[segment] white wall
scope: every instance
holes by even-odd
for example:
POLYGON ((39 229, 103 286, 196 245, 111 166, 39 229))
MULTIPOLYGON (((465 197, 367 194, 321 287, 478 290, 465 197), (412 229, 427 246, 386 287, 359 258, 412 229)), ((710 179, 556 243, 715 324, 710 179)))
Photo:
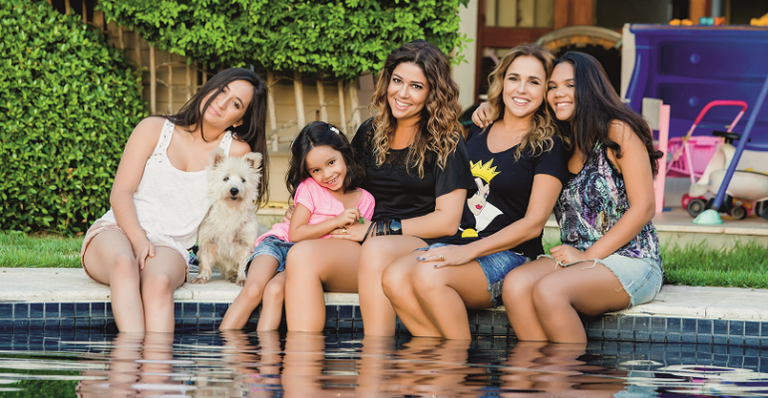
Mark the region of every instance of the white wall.
POLYGON ((468 108, 476 102, 474 97, 475 87, 476 49, 477 44, 476 42, 478 14, 478 6, 479 0, 470 0, 467 7, 459 7, 459 13, 461 21, 459 25, 459 31, 468 37, 472 40, 462 52, 465 59, 460 65, 454 65, 452 69, 452 74, 453 78, 460 87, 460 96, 459 100, 463 109, 468 108))

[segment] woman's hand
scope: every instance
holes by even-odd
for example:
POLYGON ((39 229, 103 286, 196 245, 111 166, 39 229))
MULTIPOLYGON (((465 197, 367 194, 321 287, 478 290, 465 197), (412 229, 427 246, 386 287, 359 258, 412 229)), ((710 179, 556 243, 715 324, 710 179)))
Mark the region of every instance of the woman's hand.
POLYGON ((289 223, 290 225, 290 221, 292 217, 295 207, 294 205, 290 205, 286 210, 283 219, 280 221, 283 223, 289 223))
POLYGON ((368 232, 368 229, 372 221, 364 219, 365 223, 361 224, 361 223, 354 222, 348 225, 341 229, 337 229, 331 232, 330 234, 332 238, 344 239, 349 240, 360 242, 364 240, 366 232, 368 232))
POLYGON ((131 241, 133 248, 134 253, 137 259, 138 259, 139 269, 143 270, 145 266, 147 257, 153 258, 155 255, 155 248, 153 244, 149 242, 145 236, 144 238, 136 239, 135 243, 131 241))
POLYGON ((591 260, 595 258, 591 257, 585 252, 568 245, 560 245, 554 247, 550 249, 550 253, 553 258, 561 264, 565 265, 579 261, 586 260, 591 260))
POLYGON ((490 118, 490 107, 487 102, 482 102, 479 106, 472 114, 472 119, 473 123, 482 128, 484 128, 491 124, 492 120, 490 118))
POLYGON ((448 245, 434 248, 433 247, 416 259, 421 262, 435 262, 434 267, 437 268, 441 268, 447 266, 454 266, 463 265, 476 259, 476 258, 465 245, 448 245))

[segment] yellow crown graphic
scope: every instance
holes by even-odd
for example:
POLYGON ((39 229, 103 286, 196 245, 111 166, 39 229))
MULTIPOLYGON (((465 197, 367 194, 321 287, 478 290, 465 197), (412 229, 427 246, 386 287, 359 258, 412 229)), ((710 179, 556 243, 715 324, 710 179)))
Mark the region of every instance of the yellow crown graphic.
POLYGON ((493 158, 484 164, 480 161, 474 163, 470 160, 471 171, 473 176, 480 178, 488 183, 498 174, 501 172, 496 172, 496 166, 492 166, 493 158))

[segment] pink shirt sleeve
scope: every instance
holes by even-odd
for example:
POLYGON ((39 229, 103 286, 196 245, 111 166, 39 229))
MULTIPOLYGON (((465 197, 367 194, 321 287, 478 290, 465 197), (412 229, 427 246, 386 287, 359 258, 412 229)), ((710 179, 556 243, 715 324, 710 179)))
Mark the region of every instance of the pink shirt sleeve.
POLYGON ((313 200, 314 193, 315 187, 322 189, 321 187, 317 186, 317 184, 312 184, 308 183, 309 181, 314 182, 311 178, 300 183, 295 192, 294 197, 294 204, 301 204, 307 208, 311 213, 315 213, 315 204, 313 200))

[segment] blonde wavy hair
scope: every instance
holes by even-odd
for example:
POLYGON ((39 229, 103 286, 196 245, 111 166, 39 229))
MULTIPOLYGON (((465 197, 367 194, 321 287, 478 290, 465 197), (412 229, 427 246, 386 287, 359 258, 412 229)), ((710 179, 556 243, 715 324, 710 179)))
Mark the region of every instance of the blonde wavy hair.
POLYGON ((503 119, 505 107, 503 99, 503 92, 505 75, 509 67, 516 58, 523 56, 532 56, 540 61, 546 73, 545 79, 541 82, 544 86, 544 99, 534 115, 528 132, 523 138, 515 154, 515 159, 518 160, 524 150, 530 149, 534 155, 551 149, 553 143, 552 139, 558 132, 555 119, 548 107, 546 96, 546 89, 547 79, 552 72, 555 58, 549 51, 540 46, 533 44, 523 44, 517 46, 507 53, 496 66, 489 76, 488 102, 490 109, 491 120, 503 119))
POLYGON ((418 131, 413 143, 409 148, 406 166, 416 168, 419 178, 424 177, 424 167, 427 151, 434 151, 437 155, 437 165, 444 169, 448 156, 453 153, 462 137, 463 130, 458 118, 462 109, 458 101, 459 89, 450 74, 450 64, 445 54, 432 44, 423 40, 416 40, 400 47, 391 52, 386 60, 384 68, 378 77, 370 109, 376 115, 373 119, 373 152, 377 167, 384 163, 397 127, 397 121, 393 116, 387 98, 387 90, 391 80, 393 71, 401 62, 411 63, 420 67, 427 80, 429 91, 418 122, 418 131))

